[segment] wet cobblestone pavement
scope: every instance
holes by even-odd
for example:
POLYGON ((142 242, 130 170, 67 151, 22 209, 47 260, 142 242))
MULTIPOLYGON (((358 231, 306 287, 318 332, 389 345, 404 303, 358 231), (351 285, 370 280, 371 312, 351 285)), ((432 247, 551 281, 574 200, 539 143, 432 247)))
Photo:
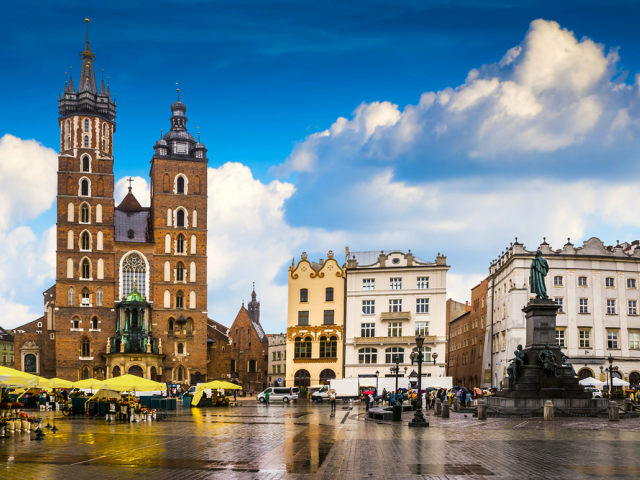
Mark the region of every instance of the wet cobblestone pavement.
POLYGON ((481 422, 471 416, 453 413, 449 420, 429 416, 430 428, 409 430, 406 423, 399 425, 364 421, 364 408, 338 409, 335 416, 330 416, 328 405, 245 406, 231 409, 179 409, 163 421, 135 424, 56 416, 57 433, 47 431, 44 440, 35 440, 35 435, 15 432, 10 438, 0 438, 0 472, 4 478, 61 478, 106 480, 127 478, 180 479, 221 478, 246 479, 421 479, 425 478, 548 479, 640 478, 640 418, 611 423, 604 419, 557 419, 552 423, 539 419, 491 419, 481 422))

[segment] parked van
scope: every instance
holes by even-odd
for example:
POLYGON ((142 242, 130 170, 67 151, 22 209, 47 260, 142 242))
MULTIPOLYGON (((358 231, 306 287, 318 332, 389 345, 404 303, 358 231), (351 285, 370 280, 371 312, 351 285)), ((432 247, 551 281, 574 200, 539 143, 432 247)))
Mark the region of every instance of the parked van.
POLYGON ((299 387, 269 387, 264 391, 258 394, 257 398, 259 402, 264 403, 265 401, 265 393, 269 392, 270 396, 269 398, 270 402, 273 401, 283 401, 284 403, 288 403, 291 401, 295 403, 299 396, 299 387))

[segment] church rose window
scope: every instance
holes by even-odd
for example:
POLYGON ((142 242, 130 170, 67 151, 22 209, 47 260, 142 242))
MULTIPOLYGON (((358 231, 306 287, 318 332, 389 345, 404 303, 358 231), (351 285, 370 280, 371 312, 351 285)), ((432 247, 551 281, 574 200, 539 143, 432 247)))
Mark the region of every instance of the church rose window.
POLYGON ((123 262, 122 270, 123 286, 123 295, 126 296, 133 290, 134 278, 136 285, 136 290, 145 296, 146 280, 146 266, 142 257, 136 253, 130 253, 123 262))

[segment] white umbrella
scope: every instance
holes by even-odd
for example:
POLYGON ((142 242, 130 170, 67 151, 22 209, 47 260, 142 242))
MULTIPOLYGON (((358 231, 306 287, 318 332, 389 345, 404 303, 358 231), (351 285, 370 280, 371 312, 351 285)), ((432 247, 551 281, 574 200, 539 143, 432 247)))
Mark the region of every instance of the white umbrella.
POLYGON ((592 377, 588 377, 579 381, 580 384, 584 386, 601 386, 605 385, 605 382, 602 382, 592 377))
POLYGON ((631 384, 619 378, 615 377, 613 379, 613 386, 628 386, 631 384))

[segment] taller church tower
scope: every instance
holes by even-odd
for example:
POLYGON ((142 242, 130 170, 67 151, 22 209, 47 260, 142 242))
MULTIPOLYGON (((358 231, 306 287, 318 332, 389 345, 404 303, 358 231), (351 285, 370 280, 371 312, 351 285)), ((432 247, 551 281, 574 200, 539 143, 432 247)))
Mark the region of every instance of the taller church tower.
POLYGON ((167 343, 164 347, 165 359, 163 363, 165 381, 197 383, 204 380, 207 369, 207 159, 205 145, 196 140, 187 130, 186 105, 180 101, 171 104, 171 129, 154 146, 155 153, 151 161, 151 207, 154 238, 153 319, 156 331, 167 338, 167 343))
POLYGON ((95 54, 90 51, 87 19, 87 37, 84 49, 80 54, 82 61, 76 92, 72 75, 59 100, 60 151, 58 168, 57 223, 56 303, 54 320, 48 322, 46 336, 56 340, 56 376, 73 380, 85 377, 105 378, 100 354, 104 352, 107 339, 105 330, 114 328, 115 316, 113 311, 114 295, 114 216, 113 136, 115 132, 116 104, 103 80, 98 91, 94 70, 95 54))

